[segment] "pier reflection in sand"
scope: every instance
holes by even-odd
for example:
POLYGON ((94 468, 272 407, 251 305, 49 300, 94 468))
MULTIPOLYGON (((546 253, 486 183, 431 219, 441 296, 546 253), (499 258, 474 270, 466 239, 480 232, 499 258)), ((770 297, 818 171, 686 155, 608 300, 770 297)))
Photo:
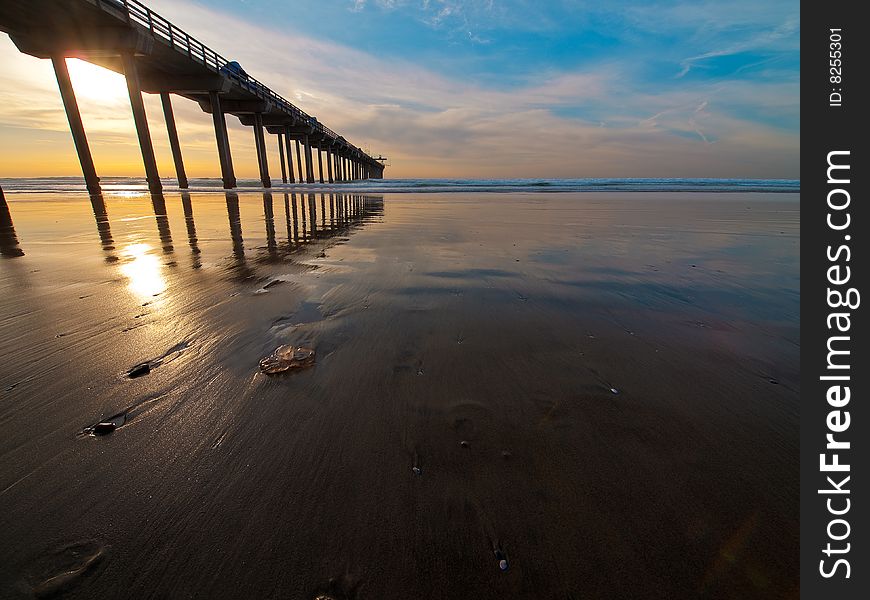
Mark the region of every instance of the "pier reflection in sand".
POLYGON ((0 254, 4 257, 12 257, 23 256, 24 252, 20 249, 11 216, 2 188, 0 188, 0 254))

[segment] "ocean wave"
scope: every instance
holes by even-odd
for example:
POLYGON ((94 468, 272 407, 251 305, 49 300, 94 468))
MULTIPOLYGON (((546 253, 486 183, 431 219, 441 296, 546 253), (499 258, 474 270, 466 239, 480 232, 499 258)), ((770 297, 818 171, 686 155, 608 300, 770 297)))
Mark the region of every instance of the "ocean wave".
MULTIPOLYGON (((310 192, 385 193, 457 192, 586 192, 609 191, 640 192, 753 192, 800 193, 800 180, 774 179, 644 178, 586 178, 582 179, 397 179, 369 180, 330 184, 291 184, 273 183, 272 191, 310 192)), ((66 192, 86 192, 84 181, 81 177, 47 177, 43 178, 0 178, 0 185, 7 192, 47 193, 66 192)), ((147 192, 148 188, 144 178, 124 177, 105 177, 100 180, 105 194, 147 192)), ((225 192, 220 179, 201 178, 190 180, 192 192, 225 192)), ((241 191, 263 190, 259 179, 239 179, 238 186, 241 191)), ((174 179, 163 179, 164 191, 175 193, 178 189, 174 179)))

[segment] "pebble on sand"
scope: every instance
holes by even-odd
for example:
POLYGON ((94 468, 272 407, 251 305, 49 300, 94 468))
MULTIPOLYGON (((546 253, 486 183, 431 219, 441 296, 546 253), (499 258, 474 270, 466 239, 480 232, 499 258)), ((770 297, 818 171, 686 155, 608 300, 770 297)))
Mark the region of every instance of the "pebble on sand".
POLYGON ((129 378, 135 378, 143 376, 149 374, 151 369, 149 362, 145 362, 134 366, 126 373, 129 378))
POLYGON ((113 422, 109 421, 101 422, 94 425, 91 430, 93 435, 105 435, 111 433, 117 429, 117 424, 113 422))
POLYGON ((289 345, 281 345, 272 354, 260 360, 259 367, 262 372, 270 375, 285 372, 292 369, 302 368, 314 365, 315 353, 314 349, 300 347, 296 347, 289 345))
POLYGON ((420 476, 421 474, 422 476, 422 469, 416 466, 412 467, 413 474, 420 476))
POLYGON ((468 441, 463 440, 463 441, 460 442, 460 446, 464 448, 468 448, 470 445, 468 441))
POLYGON ((499 569, 504 572, 508 570, 509 566, 508 562, 506 558, 501 550, 495 550, 494 553, 498 561, 499 569))

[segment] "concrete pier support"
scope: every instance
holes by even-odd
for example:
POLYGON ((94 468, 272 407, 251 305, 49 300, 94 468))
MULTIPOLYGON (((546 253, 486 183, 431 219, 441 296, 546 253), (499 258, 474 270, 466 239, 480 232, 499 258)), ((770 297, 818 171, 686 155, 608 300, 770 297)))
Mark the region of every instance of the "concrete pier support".
POLYGON ((264 188, 271 188, 271 179, 269 174, 267 153, 264 134, 262 113, 254 113, 254 124, 253 128, 261 182, 264 188))
POLYGON ((160 193, 162 189, 162 184, 160 180, 148 124, 134 56, 125 52, 122 56, 123 69, 126 81, 139 143, 143 159, 149 190, 153 193, 160 193))
POLYGON ((296 183, 296 176, 293 172, 293 147, 290 141, 290 133, 285 128, 284 133, 284 149, 286 150, 287 158, 287 172, 288 176, 287 179, 292 183, 296 183))
POLYGON ((305 135, 303 139, 303 145, 305 149, 306 163, 306 179, 307 183, 315 183, 313 168, 313 156, 311 151, 311 147, 308 135, 305 135))
POLYGON ((304 182, 305 178, 303 170, 302 161, 302 155, 301 151, 300 142, 298 138, 295 141, 296 155, 298 171, 299 175, 298 178, 299 183, 304 182))
POLYGON ((92 194, 99 194, 101 191, 93 160, 89 147, 66 63, 64 56, 53 56, 51 59, 55 72, 74 143, 80 162, 88 191, 92 194))
POLYGON ((187 189, 189 186, 185 170, 173 111, 169 92, 160 92, 161 101, 164 113, 168 136, 173 157, 179 189, 187 189))
POLYGON ((328 182, 330 183, 334 183, 333 173, 332 160, 332 153, 330 149, 327 149, 326 154, 327 158, 327 162, 328 182))
POLYGON ((277 136, 278 147, 282 178, 282 183, 286 184, 288 182, 287 178, 287 174, 284 148, 283 137, 283 133, 278 133, 277 136))
POLYGON ((317 149, 317 155, 318 169, 319 181, 322 185, 324 182, 324 177, 322 155, 322 149, 318 144, 317 149))
POLYGON ((220 104, 219 94, 213 90, 209 94, 215 131, 224 189, 231 189, 236 187, 236 180, 234 173, 225 117, 220 104))
POLYGON ((289 133, 285 128, 284 140, 284 144, 286 153, 286 157, 288 173, 288 179, 291 184, 296 182, 294 171, 293 164, 291 140, 289 133))

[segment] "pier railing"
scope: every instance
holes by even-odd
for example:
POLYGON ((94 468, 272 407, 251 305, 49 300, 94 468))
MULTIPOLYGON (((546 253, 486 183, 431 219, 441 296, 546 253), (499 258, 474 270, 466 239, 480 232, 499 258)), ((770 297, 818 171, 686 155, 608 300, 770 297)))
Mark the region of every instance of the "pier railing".
MULTIPOLYGON (((148 30, 153 37, 213 71, 234 80, 242 88, 260 98, 274 104, 287 113, 300 120, 325 137, 338 140, 340 136, 333 131, 251 76, 238 73, 225 68, 229 61, 137 0, 88 0, 99 8, 119 18, 148 30)), ((359 151, 359 149, 345 141, 350 148, 359 151)))

